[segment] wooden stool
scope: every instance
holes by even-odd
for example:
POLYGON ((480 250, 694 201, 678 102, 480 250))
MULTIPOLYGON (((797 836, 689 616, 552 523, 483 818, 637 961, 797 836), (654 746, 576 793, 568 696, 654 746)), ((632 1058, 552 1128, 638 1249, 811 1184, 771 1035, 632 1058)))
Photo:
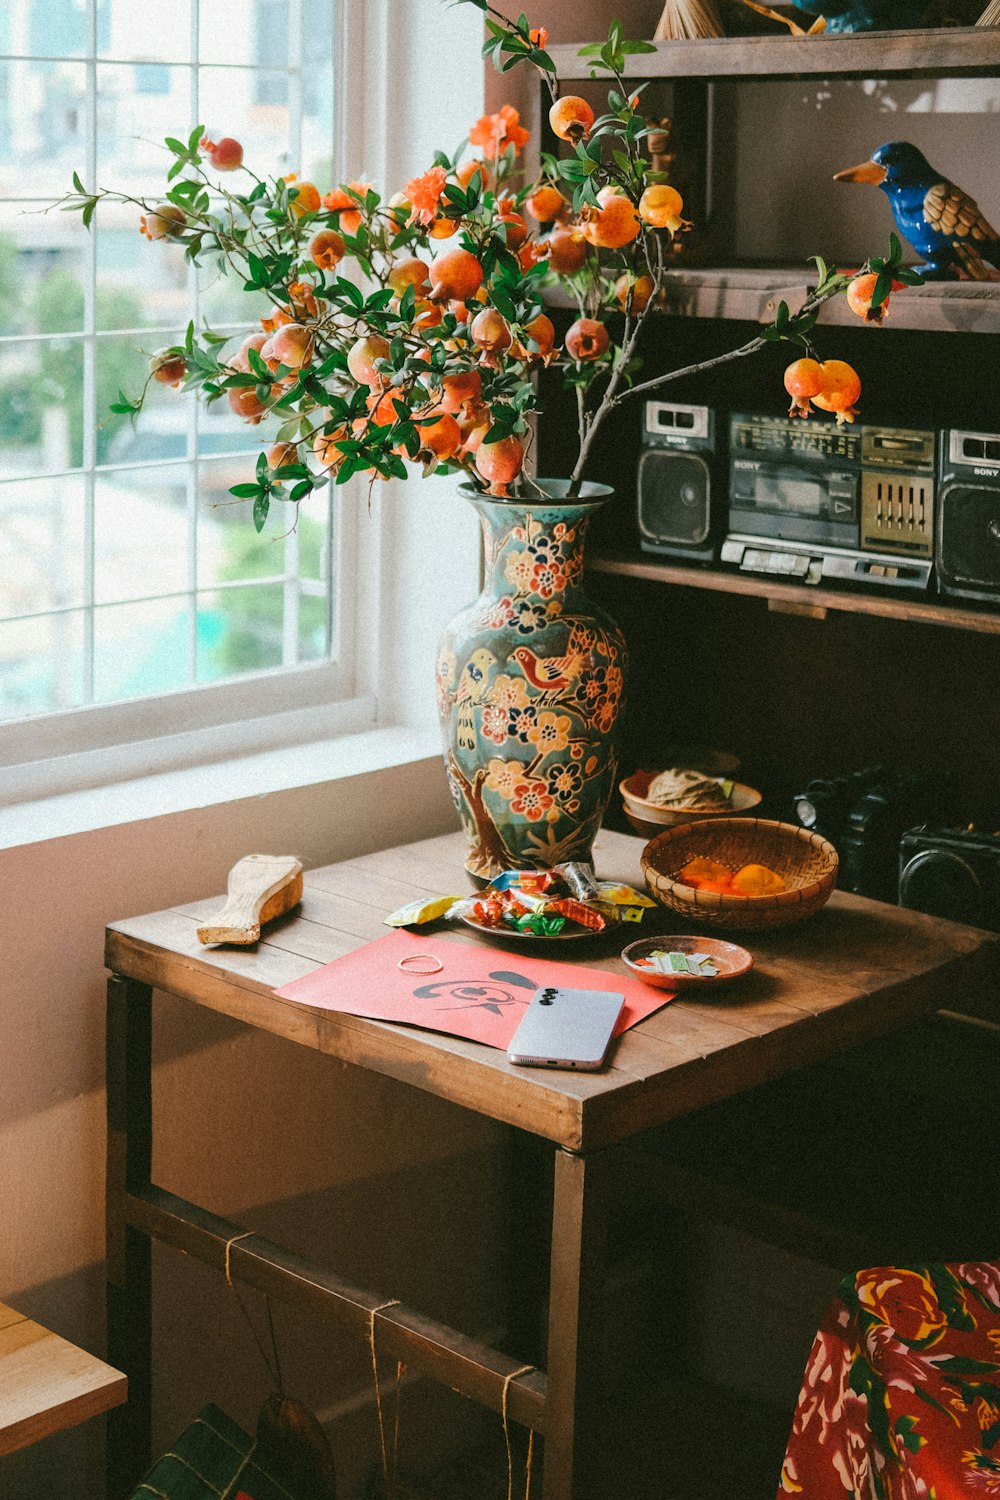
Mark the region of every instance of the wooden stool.
POLYGON ((127 1399, 127 1376, 0 1302, 0 1457, 115 1407, 127 1399))

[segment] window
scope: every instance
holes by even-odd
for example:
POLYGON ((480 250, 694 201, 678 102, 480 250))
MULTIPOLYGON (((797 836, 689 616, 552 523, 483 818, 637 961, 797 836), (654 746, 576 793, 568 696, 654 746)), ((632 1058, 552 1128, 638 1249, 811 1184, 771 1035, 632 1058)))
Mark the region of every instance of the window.
MULTIPOLYGON (((88 236, 75 215, 42 211, 67 190, 72 174, 143 197, 162 195, 167 158, 161 139, 202 122, 208 134, 235 135, 247 144, 257 171, 296 171, 326 187, 334 177, 335 0, 172 0, 171 5, 139 5, 133 0, 6 0, 0 8, 0 632, 0 733, 13 763, 67 746, 63 725, 102 724, 100 706, 116 705, 126 738, 140 737, 143 708, 170 693, 176 730, 213 721, 212 694, 224 720, 261 712, 257 674, 271 673, 270 699, 281 709, 323 704, 347 693, 345 601, 336 585, 349 541, 326 489, 298 519, 275 510, 261 537, 227 489, 246 477, 266 435, 231 415, 224 401, 211 409, 159 385, 135 425, 107 413, 120 388, 134 393, 146 378, 149 353, 178 341, 190 319, 236 334, 262 311, 240 287, 185 262, 182 247, 140 238, 137 210, 102 206, 88 236)), ((92 743, 110 743, 116 736, 99 726, 92 743)))

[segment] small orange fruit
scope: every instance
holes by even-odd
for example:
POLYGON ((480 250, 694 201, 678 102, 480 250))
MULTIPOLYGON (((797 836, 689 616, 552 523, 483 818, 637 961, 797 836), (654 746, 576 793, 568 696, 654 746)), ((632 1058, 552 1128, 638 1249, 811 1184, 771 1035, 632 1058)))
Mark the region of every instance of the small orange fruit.
POLYGON ((587 260, 588 252, 588 245, 581 230, 561 226, 554 229, 544 243, 548 256, 551 269, 558 274, 570 275, 581 269, 587 260))
POLYGON ((484 277, 483 267, 477 257, 467 250, 457 249, 444 252, 437 256, 430 267, 431 297, 437 301, 465 300, 474 295, 482 285, 484 277))
POLYGON ((730 887, 732 880, 732 873, 728 868, 717 861, 704 857, 697 857, 685 864, 675 877, 677 881, 696 889, 706 882, 710 882, 715 886, 730 887))
POLYGON ((789 416, 807 417, 811 410, 811 402, 821 391, 823 387, 822 365, 813 358, 800 358, 789 365, 784 374, 785 389, 792 398, 789 416))
POLYGON ((459 426, 453 415, 445 413, 440 416, 431 424, 417 426, 420 445, 420 456, 428 456, 443 462, 450 458, 456 453, 462 442, 462 434, 459 426))
POLYGON ((337 231, 330 229, 322 229, 311 239, 307 248, 307 255, 319 269, 334 269, 343 257, 345 252, 345 243, 343 238, 337 231))
POLYGON ((283 467, 298 463, 299 459, 297 444, 292 443, 281 443, 270 446, 266 455, 269 469, 273 472, 283 467))
POLYGON ((624 313, 629 307, 629 295, 631 291, 631 314, 638 317, 646 308, 655 288, 653 280, 649 275, 643 274, 637 277, 626 271, 615 282, 615 296, 624 313))
POLYGON ((213 142, 203 137, 199 145, 205 153, 211 166, 218 171, 230 171, 238 169, 243 163, 243 148, 240 142, 230 137, 224 137, 217 142, 213 142))
POLYGON ((187 217, 183 209, 173 203, 165 203, 158 206, 155 210, 140 216, 139 226, 140 232, 150 241, 166 238, 177 238, 187 222, 187 217))
POLYGON ((150 360, 150 372, 154 381, 176 387, 181 385, 187 372, 186 362, 183 356, 169 353, 165 350, 161 350, 153 355, 150 360))
POLYGON ((628 198, 611 188, 605 188, 597 195, 600 207, 584 225, 583 232, 591 244, 603 248, 617 249, 629 243, 639 235, 641 225, 634 206, 628 198))
POLYGON ((289 207, 292 213, 298 217, 317 212, 321 206, 321 197, 317 188, 311 181, 301 181, 290 185, 289 194, 289 207))
MULTIPOLYGON (((867 273, 853 279, 848 286, 846 295, 848 304, 852 311, 867 322, 880 325, 889 311, 890 296, 886 296, 876 309, 872 307, 872 299, 878 278, 875 273, 867 273)), ((903 289, 904 284, 893 279, 890 291, 895 292, 903 289)))
POLYGON ((231 387, 227 392, 227 400, 232 411, 251 424, 256 425, 267 412, 267 406, 257 398, 255 387, 250 386, 231 387))
POLYGON ((597 320, 585 317, 575 321, 568 330, 565 337, 565 349, 572 359, 581 362, 586 362, 598 359, 608 350, 610 340, 607 328, 597 320))
POLYGON ((312 330, 301 324, 293 322, 279 327, 270 338, 270 356, 280 364, 292 369, 298 369, 311 361, 314 339, 312 330))
POLYGON ((487 307, 477 314, 470 325, 469 332, 476 345, 488 354, 494 355, 508 349, 512 341, 512 337, 509 325, 504 317, 495 308, 487 307))
POLYGON ((555 100, 549 111, 549 125, 555 135, 561 139, 575 143, 587 135, 594 122, 594 111, 586 100, 578 96, 568 95, 555 100))
POLYGON ((780 874, 763 865, 757 864, 748 864, 736 872, 732 879, 732 888, 735 893, 754 896, 774 894, 788 889, 786 882, 780 874))
POLYGON ((541 223, 549 223, 562 217, 569 211, 569 204, 557 187, 549 184, 543 184, 527 197, 524 205, 528 213, 541 223))
POLYGON ((473 369, 444 376, 441 385, 440 405, 445 412, 454 414, 460 411, 466 403, 478 400, 482 389, 482 379, 478 370, 473 369))
POLYGON ((515 479, 520 472, 523 464, 524 450, 520 439, 512 435, 488 444, 480 443, 475 452, 475 465, 480 475, 490 483, 490 493, 498 495, 506 493, 506 486, 515 479))
POLYGON ((384 383, 383 378, 377 370, 377 363, 388 359, 390 354, 390 346, 388 341, 379 335, 368 335, 359 337, 347 355, 348 371, 358 384, 376 387, 384 383))
POLYGON ((836 414, 837 426, 853 422, 857 414, 855 403, 859 398, 861 390, 860 378, 852 367, 844 361, 832 360, 822 363, 822 389, 813 398, 815 405, 822 410, 836 414))
POLYGON ((313 441, 313 451, 322 469, 328 474, 333 475, 346 457, 337 445, 347 437, 345 427, 338 427, 331 433, 317 433, 313 441))
POLYGON ((639 216, 653 228, 670 230, 674 234, 682 227, 681 213, 683 208, 683 201, 677 190, 667 184, 651 184, 642 194, 639 204, 639 216))
POLYGON ((386 281, 397 297, 402 297, 408 286, 412 285, 417 295, 425 294, 429 289, 429 268, 425 262, 415 257, 410 257, 397 262, 389 268, 386 281))

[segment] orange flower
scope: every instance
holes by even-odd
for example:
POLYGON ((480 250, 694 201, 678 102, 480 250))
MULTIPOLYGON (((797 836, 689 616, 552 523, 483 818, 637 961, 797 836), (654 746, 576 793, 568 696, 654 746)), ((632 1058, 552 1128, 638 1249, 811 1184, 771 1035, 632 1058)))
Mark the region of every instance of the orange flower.
POLYGON ((529 29, 529 39, 534 46, 543 50, 547 43, 549 34, 546 28, 542 27, 529 29))
MULTIPOLYGON (((361 214, 355 201, 342 186, 325 195, 322 200, 323 207, 331 212, 340 213, 339 224, 340 229, 348 234, 355 234, 361 222, 361 214)), ((363 198, 371 190, 372 184, 353 181, 345 185, 363 198)))
POLYGON ((435 218, 447 177, 445 169, 440 166, 435 166, 406 184, 404 192, 412 207, 410 222, 419 221, 426 226, 431 224, 435 218))
POLYGON ((519 111, 511 105, 504 105, 498 113, 481 117, 469 132, 469 141, 471 145, 482 147, 487 159, 497 159, 507 144, 512 144, 517 155, 529 139, 529 132, 519 125, 519 111))

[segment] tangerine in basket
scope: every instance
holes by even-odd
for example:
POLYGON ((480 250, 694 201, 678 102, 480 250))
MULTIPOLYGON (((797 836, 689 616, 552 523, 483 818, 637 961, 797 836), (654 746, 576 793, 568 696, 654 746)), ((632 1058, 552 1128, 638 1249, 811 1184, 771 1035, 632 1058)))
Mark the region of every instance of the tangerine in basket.
POLYGON ((716 861, 703 857, 697 857, 686 864, 680 871, 677 878, 680 882, 697 889, 711 883, 713 887, 721 885, 728 891, 732 881, 732 873, 727 867, 716 861))
POLYGON ((731 887, 734 893, 757 896, 774 894, 787 890, 787 884, 780 874, 763 865, 757 864, 747 864, 732 876, 731 887))

